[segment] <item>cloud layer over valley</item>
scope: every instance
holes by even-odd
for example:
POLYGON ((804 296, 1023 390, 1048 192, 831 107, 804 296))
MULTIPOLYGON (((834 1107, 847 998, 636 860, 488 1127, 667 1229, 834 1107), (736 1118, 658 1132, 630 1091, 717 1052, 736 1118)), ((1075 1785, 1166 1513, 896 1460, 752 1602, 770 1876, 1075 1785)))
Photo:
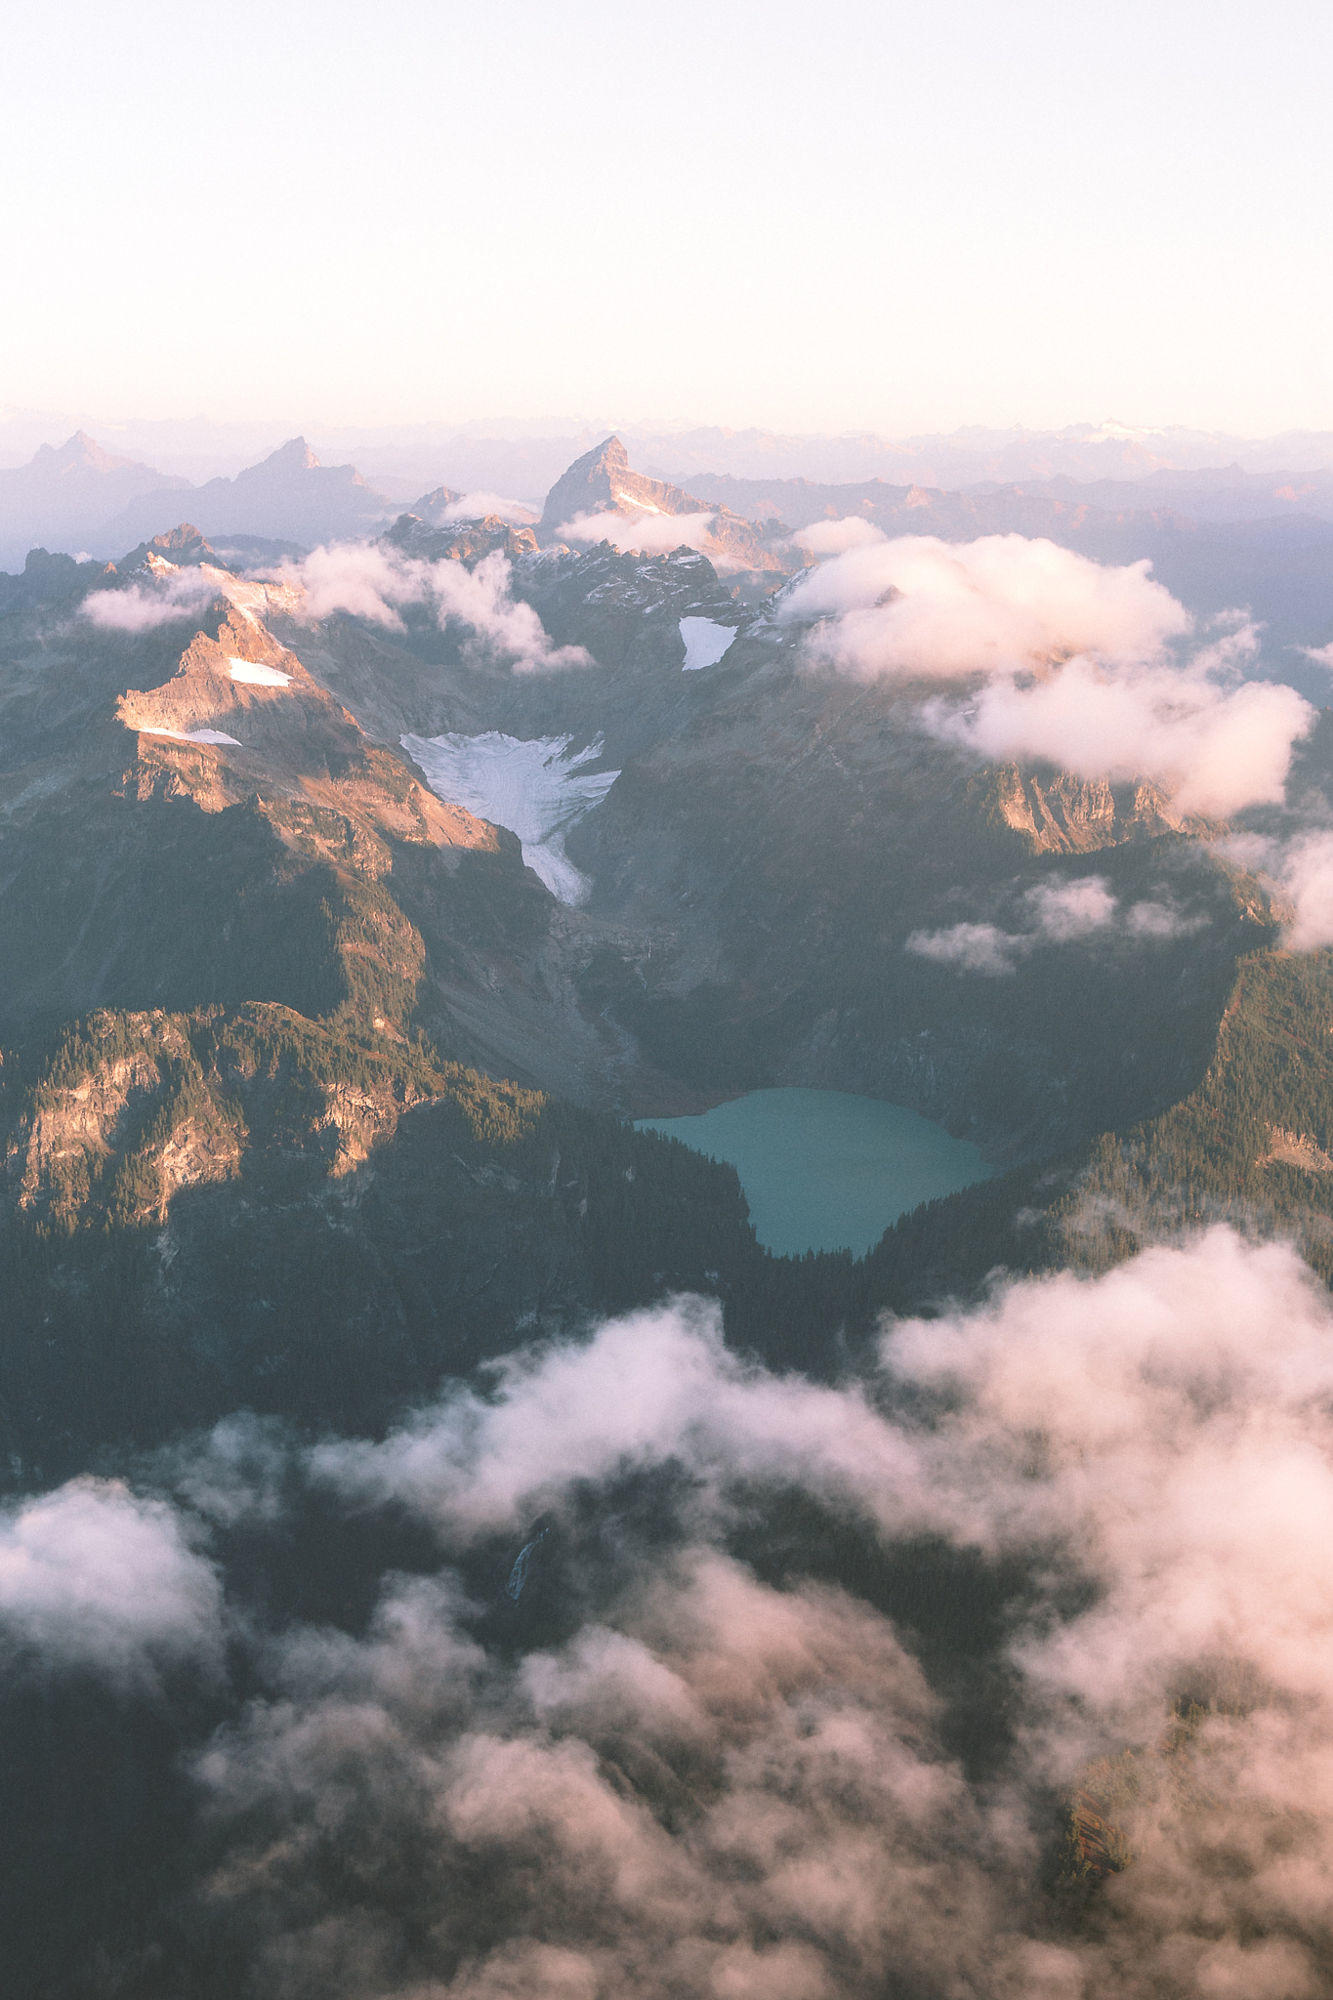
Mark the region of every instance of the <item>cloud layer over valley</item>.
POLYGON ((176 1504, 76 1485, 28 1505, 5 1532, 0 1622, 60 1663, 81 1620, 110 1634, 108 1672, 155 1646, 245 1645, 252 1691, 195 1757, 211 1852, 192 1918, 200 1965, 240 1965, 259 2000, 565 1995, 571 2000, 798 2000, 974 1994, 990 2000, 1314 1998, 1333 1970, 1325 1881, 1333 1855, 1333 1560, 1323 1525, 1333 1507, 1333 1308, 1292 1251, 1217 1231, 1091 1279, 1067 1275, 1001 1285, 981 1308, 886 1326, 877 1369, 838 1388, 774 1375, 726 1351, 714 1307, 684 1301, 600 1325, 585 1342, 540 1347, 498 1365, 485 1391, 460 1388, 384 1439, 299 1448, 274 1427, 237 1419, 157 1471, 178 1478, 176 1504), (436 1556, 385 1569, 370 1616, 269 1623, 238 1599, 224 1612, 195 1542, 206 1518, 217 1538, 292 1534, 311 1505, 329 1569, 354 1521, 415 1522, 436 1556))

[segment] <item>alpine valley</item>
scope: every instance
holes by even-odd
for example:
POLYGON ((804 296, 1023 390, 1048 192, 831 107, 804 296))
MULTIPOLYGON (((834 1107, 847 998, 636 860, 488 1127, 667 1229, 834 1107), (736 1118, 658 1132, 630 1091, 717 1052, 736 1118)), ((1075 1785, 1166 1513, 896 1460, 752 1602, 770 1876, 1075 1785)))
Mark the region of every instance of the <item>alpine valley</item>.
POLYGON ((323 465, 304 440, 196 484, 79 436, 0 476, 0 918, 0 1277, 3 1933, 9 1990, 39 2000, 811 2000, 1313 1995, 1333 1982, 1327 1907, 1280 1872, 1333 1847, 1333 1816, 1291 1774, 1333 1745, 1333 1710, 1283 1646, 1255 1638, 1252 1606, 1164 1629, 1153 1578, 1198 1609, 1220 1530, 1197 1526, 1234 1475, 1278 1541, 1326 1500, 1333 1266, 1333 717, 1321 705, 1333 619, 1326 470, 1275 500, 1282 472, 1108 456, 1091 434, 1021 464, 979 439, 955 487, 944 447, 801 465, 793 441, 653 440, 648 473, 610 436, 526 499, 479 492, 474 464, 409 499, 405 473, 323 465), (990 1177, 893 1218, 867 1255, 762 1249, 735 1168, 634 1125, 789 1088, 886 1100, 976 1146, 990 1177), (1154 1457, 1163 1403, 1186 1413, 1154 1457))

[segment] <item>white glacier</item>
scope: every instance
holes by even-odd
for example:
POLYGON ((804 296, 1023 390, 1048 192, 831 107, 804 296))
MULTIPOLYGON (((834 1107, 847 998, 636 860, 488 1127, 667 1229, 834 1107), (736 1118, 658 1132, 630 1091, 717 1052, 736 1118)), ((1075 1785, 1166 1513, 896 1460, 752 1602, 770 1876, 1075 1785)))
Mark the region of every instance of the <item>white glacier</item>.
POLYGON ((520 739, 493 730, 474 736, 455 733, 428 739, 406 733, 399 740, 437 795, 517 834, 525 861, 558 899, 574 906, 585 898, 590 882, 565 855, 564 834, 597 806, 620 774, 618 770, 593 772, 584 768, 602 755, 602 738, 571 754, 569 736, 520 739))
POLYGON ((685 656, 682 671, 694 671, 716 664, 723 656, 736 636, 735 628, 704 617, 686 617, 679 621, 680 634, 685 646, 685 656))

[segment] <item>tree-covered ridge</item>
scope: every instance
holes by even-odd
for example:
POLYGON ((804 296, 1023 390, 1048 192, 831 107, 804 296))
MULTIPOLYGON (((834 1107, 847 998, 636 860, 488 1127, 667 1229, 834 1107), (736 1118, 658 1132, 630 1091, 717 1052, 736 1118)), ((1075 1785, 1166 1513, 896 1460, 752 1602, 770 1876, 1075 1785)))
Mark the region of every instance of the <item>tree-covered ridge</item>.
POLYGON ((1327 1165, 1333 1129, 1333 951, 1304 953, 1260 952, 1244 958, 1220 1025, 1214 1057, 1200 1086, 1172 1109, 1123 1133, 1103 1136, 1079 1182, 1057 1203, 1053 1218, 1071 1261, 1097 1270, 1165 1230, 1227 1220, 1242 1228, 1291 1234, 1322 1277, 1333 1282, 1333 1248, 1327 1223, 1333 1212, 1333 1176, 1327 1165))
POLYGON ((918 1209, 892 1226, 869 1256, 858 1282, 860 1323, 866 1324, 875 1304, 913 1310, 939 1297, 972 1292, 997 1268, 1025 1273, 1064 1266, 1098 1272, 1171 1233, 1224 1220, 1246 1232, 1289 1234, 1322 1277, 1333 1283, 1333 1174, 1328 1165, 1333 1150, 1333 950, 1301 954, 1261 949, 1241 958, 1202 1077, 1178 1102, 1147 1119, 1101 1134, 1087 1150, 1023 1168, 918 1209))
POLYGON ((7 1301, 6 1337, 0 1345, 0 1437, 21 1483, 74 1470, 95 1450, 160 1439, 244 1406, 350 1430, 375 1428, 397 1407, 513 1345, 516 1330, 552 1331, 677 1290, 745 1292, 748 1272, 762 1264, 735 1171, 625 1123, 439 1058, 427 1044, 364 1032, 345 1016, 313 1021, 282 1005, 256 1003, 184 1013, 103 1011, 6 1057, 1 1104, 8 1198, 0 1219, 0 1278, 7 1301))

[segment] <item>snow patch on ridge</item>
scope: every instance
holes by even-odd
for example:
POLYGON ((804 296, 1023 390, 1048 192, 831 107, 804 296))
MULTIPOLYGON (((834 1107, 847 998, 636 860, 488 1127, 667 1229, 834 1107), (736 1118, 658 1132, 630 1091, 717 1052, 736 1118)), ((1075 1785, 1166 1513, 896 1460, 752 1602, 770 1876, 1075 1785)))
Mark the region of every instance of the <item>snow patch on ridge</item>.
POLYGON ((285 687, 291 684, 293 676, 273 667, 231 656, 229 660, 230 677, 235 682, 272 687, 285 687))
POLYGON ((736 629, 705 617, 683 617, 679 622, 680 635, 686 649, 682 671, 695 671, 717 664, 729 648, 736 635, 736 629))
POLYGON ((163 727, 144 726, 138 729, 137 734, 163 737, 177 740, 204 744, 239 747, 239 740, 226 733, 205 728, 186 731, 175 730, 163 727))
POLYGON ((452 732, 429 740, 409 733, 399 738, 403 748, 422 771, 432 792, 518 835, 525 862, 559 900, 574 905, 585 900, 590 880, 565 856, 564 834, 597 806, 620 774, 618 770, 593 772, 584 768, 602 755, 602 738, 571 754, 569 736, 520 739, 493 730, 472 736, 452 732))

